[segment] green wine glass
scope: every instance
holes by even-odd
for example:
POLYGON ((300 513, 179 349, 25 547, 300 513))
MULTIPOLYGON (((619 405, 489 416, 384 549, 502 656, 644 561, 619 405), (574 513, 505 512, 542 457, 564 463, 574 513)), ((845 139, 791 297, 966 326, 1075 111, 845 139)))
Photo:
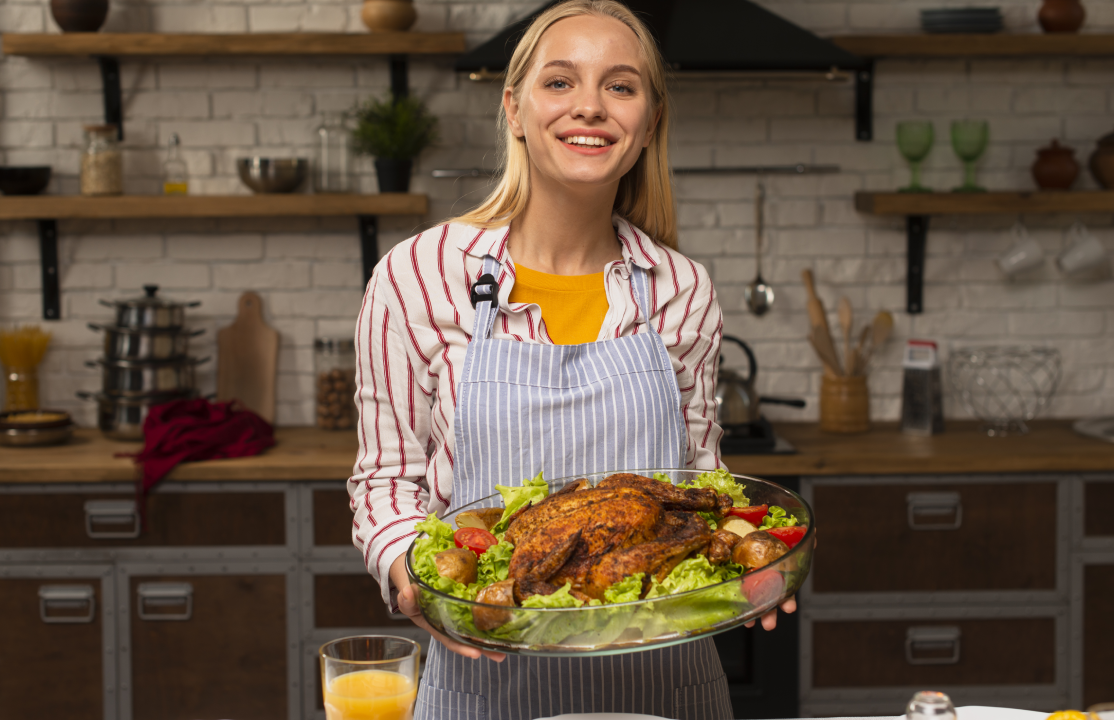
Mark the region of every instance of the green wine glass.
POLYGON ((986 192, 985 188, 979 186, 975 181, 975 164, 985 150, 988 143, 989 134, 987 120, 956 120, 951 124, 951 136, 953 148, 956 154, 965 163, 965 171, 964 184, 954 189, 954 192, 986 192))
POLYGON ((899 189, 899 192, 917 193, 932 192, 931 189, 920 184, 920 163, 927 156, 934 142, 934 125, 929 121, 917 120, 898 122, 896 133, 898 148, 904 158, 909 162, 911 175, 910 185, 899 189))

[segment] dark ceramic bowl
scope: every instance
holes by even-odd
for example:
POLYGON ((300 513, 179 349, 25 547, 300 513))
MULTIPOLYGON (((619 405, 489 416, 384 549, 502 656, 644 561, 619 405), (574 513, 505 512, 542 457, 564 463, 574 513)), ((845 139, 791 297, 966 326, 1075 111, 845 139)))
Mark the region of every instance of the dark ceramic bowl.
POLYGON ((44 190, 49 183, 51 176, 51 166, 30 166, 22 167, 10 166, 8 167, 0 167, 0 192, 6 195, 35 195, 44 190))

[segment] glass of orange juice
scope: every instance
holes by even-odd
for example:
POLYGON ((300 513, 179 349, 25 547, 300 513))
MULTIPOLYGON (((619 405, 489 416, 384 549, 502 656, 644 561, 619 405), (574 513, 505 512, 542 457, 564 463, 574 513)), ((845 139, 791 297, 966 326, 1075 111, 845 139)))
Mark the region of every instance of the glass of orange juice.
POLYGON ((335 640, 324 645, 319 650, 326 720, 411 720, 417 688, 420 646, 411 640, 392 636, 356 636, 335 640))

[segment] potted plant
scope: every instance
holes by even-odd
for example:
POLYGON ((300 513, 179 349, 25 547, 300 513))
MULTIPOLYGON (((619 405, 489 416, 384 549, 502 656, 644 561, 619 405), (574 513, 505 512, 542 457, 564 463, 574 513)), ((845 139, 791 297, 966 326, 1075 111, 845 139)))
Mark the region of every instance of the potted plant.
POLYGON ((408 192, 413 159, 437 140, 437 118, 430 113, 422 101, 410 95, 399 97, 393 96, 387 100, 372 98, 356 110, 357 124, 353 132, 353 146, 356 154, 374 156, 380 192, 408 192))

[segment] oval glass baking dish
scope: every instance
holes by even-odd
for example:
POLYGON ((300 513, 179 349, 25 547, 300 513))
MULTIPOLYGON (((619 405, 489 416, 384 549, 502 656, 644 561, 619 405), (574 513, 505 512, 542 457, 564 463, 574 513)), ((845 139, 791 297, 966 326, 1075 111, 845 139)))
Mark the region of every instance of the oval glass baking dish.
MULTIPOLYGON (((797 592, 809 573, 815 542, 815 529, 811 507, 799 495, 775 483, 741 475, 731 475, 744 489, 750 504, 778 506, 808 529, 796 546, 776 561, 739 577, 689 591, 630 602, 566 608, 527 608, 485 604, 460 598, 439 591, 419 579, 414 568, 414 542, 407 551, 407 570, 417 589, 422 613, 432 626, 449 637, 475 647, 514 654, 544 656, 594 656, 618 654, 668 646, 723 632, 760 616, 797 592), (500 625, 492 630, 479 630, 474 619, 474 610, 486 619, 497 617, 500 625)), ((443 520, 456 528, 456 516, 465 511, 503 507, 502 495, 496 494, 446 513, 443 520)), ((702 470, 645 469, 628 471, 648 477, 661 473, 677 484, 697 478, 702 470)), ((594 486, 613 472, 548 481, 551 494, 570 482, 586 479, 594 486)))

